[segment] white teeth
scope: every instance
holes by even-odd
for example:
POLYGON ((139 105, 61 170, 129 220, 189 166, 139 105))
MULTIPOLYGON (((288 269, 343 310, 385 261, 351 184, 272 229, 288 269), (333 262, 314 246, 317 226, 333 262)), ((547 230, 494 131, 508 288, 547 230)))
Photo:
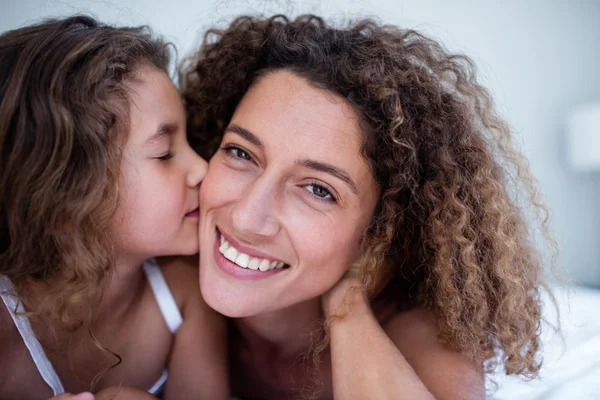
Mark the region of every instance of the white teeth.
POLYGON ((235 263, 242 267, 247 268, 250 260, 248 255, 241 253, 240 252, 235 261, 235 263))
POLYGON ((243 268, 247 268, 253 270, 259 270, 263 272, 270 270, 283 268, 285 264, 282 262, 273 261, 265 259, 253 257, 239 251, 228 243, 226 239, 220 234, 220 244, 219 251, 226 258, 243 268))
POLYGON ((264 272, 270 269, 270 263, 268 260, 264 259, 263 258, 259 265, 259 270, 264 272))
POLYGON ((222 243, 219 248, 219 251, 223 254, 224 254, 228 247, 227 243, 222 243))
POLYGON ((252 258, 249 263, 248 266, 248 268, 254 270, 258 270, 259 265, 260 263, 260 259, 254 258, 252 258))
POLYGON ((233 262, 235 262, 238 255, 239 254, 237 250, 232 246, 229 246, 226 251, 223 253, 224 257, 233 262))

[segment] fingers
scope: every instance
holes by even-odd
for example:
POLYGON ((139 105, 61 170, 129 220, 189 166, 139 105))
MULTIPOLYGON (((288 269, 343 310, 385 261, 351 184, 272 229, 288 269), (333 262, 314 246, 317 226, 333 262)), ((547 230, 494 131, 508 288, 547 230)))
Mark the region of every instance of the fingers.
POLYGON ((93 394, 88 392, 84 392, 76 395, 68 393, 61 394, 61 395, 50 398, 49 400, 95 400, 95 398, 93 394))
POLYGON ((151 395, 146 391, 141 389, 130 387, 122 386, 124 387, 110 387, 102 390, 97 393, 96 394, 95 400, 158 400, 157 398, 151 395))
POLYGON ((47 400, 158 400, 157 398, 149 394, 147 391, 131 387, 110 387, 100 391, 95 395, 88 392, 80 393, 76 395, 68 393, 66 393, 53 397, 47 400))

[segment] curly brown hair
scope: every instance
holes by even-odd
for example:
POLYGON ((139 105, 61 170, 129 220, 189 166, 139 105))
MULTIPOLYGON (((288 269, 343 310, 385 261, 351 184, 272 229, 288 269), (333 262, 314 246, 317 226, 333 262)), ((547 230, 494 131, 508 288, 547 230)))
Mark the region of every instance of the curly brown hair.
POLYGON ((490 94, 476 82, 474 65, 466 56, 449 53, 437 42, 415 31, 380 24, 368 18, 338 29, 312 14, 292 20, 279 15, 270 18, 238 17, 224 30, 210 29, 200 50, 183 66, 181 79, 190 141, 201 155, 208 158, 215 152, 236 107, 251 85, 271 71, 283 69, 295 73, 316 87, 336 93, 346 99, 360 118, 364 136, 363 153, 381 190, 380 201, 364 239, 364 256, 357 274, 377 299, 400 310, 409 307, 424 307, 435 314, 441 339, 454 350, 485 366, 489 373, 502 363, 507 373, 534 377, 540 369, 539 342, 543 258, 532 244, 532 230, 526 221, 532 209, 543 232, 548 232, 546 209, 539 203, 535 182, 524 159, 512 146, 510 128, 494 112, 490 94))
POLYGON ((120 172, 120 148, 127 136, 129 120, 129 83, 134 79, 138 66, 149 65, 167 72, 170 55, 168 45, 155 38, 146 27, 120 28, 105 25, 88 16, 74 16, 69 18, 48 20, 0 35, 0 274, 7 276, 13 283, 30 316, 44 316, 64 327, 75 329, 92 320, 114 265, 114 258, 106 228, 116 208, 118 194, 117 185, 120 172), (27 286, 32 282, 49 282, 44 299, 36 304, 28 304, 27 286), (90 317, 82 318, 75 310, 84 310, 90 317))

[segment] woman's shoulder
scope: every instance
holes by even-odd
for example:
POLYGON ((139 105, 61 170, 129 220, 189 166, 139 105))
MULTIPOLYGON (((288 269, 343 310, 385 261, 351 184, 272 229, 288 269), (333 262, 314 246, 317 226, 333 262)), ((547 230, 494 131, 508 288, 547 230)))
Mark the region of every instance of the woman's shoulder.
POLYGON ((434 313, 418 305, 412 306, 406 304, 402 305, 396 302, 391 302, 384 299, 379 299, 371 303, 371 308, 375 317, 383 329, 404 355, 404 347, 409 353, 413 349, 419 349, 420 347, 437 346, 439 334, 436 324, 434 313))
POLYGON ((382 323, 382 327, 390 337, 397 345, 408 346, 417 346, 437 344, 439 333, 437 329, 434 316, 432 312, 420 307, 417 307, 406 310, 398 311, 390 315, 386 315, 382 323))
POLYGON ((464 398, 482 398, 485 392, 484 383, 484 377, 482 365, 468 359, 452 349, 451 345, 440 340, 440 332, 437 327, 434 313, 421 307, 417 307, 396 313, 387 320, 382 326, 386 333, 418 375, 429 387, 438 386, 440 390, 448 390, 457 391, 464 394, 464 398))

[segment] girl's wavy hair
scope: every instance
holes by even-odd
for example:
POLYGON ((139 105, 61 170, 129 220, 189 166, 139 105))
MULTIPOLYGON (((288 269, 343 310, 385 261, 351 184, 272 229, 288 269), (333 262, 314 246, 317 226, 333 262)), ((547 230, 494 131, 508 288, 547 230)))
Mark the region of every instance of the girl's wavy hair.
POLYGON ((118 28, 102 24, 89 16, 75 16, 63 19, 54 19, 4 33, 0 37, 0 274, 7 276, 15 285, 20 298, 27 304, 27 285, 32 282, 50 282, 43 300, 28 308, 28 314, 48 317, 71 330, 91 321, 106 287, 114 262, 107 227, 116 207, 118 195, 117 184, 120 171, 120 148, 127 136, 129 121, 128 83, 134 79, 137 68, 146 64, 167 72, 170 52, 167 45, 154 37, 146 27, 118 28), (83 310, 89 315, 88 321, 82 321, 78 314, 83 310))
POLYGON ((525 159, 514 148, 509 127, 495 114, 489 93, 476 82, 474 65, 467 57, 448 53, 439 43, 417 32, 379 24, 368 18, 336 29, 317 16, 308 15, 292 20, 280 15, 269 18, 239 17, 223 30, 210 29, 200 50, 183 66, 181 77, 190 141, 206 159, 215 152, 238 104, 250 86, 272 71, 288 70, 307 80, 311 85, 341 95, 354 108, 361 121, 364 137, 363 153, 381 190, 379 205, 363 238, 364 255, 356 272, 376 299, 400 309, 408 307, 424 307, 435 314, 441 339, 454 350, 485 366, 488 373, 502 363, 507 373, 534 377, 540 369, 539 338, 541 316, 542 256, 531 244, 533 234, 527 218, 535 216, 553 249, 556 245, 548 233, 546 209, 539 203, 536 186, 525 159))

